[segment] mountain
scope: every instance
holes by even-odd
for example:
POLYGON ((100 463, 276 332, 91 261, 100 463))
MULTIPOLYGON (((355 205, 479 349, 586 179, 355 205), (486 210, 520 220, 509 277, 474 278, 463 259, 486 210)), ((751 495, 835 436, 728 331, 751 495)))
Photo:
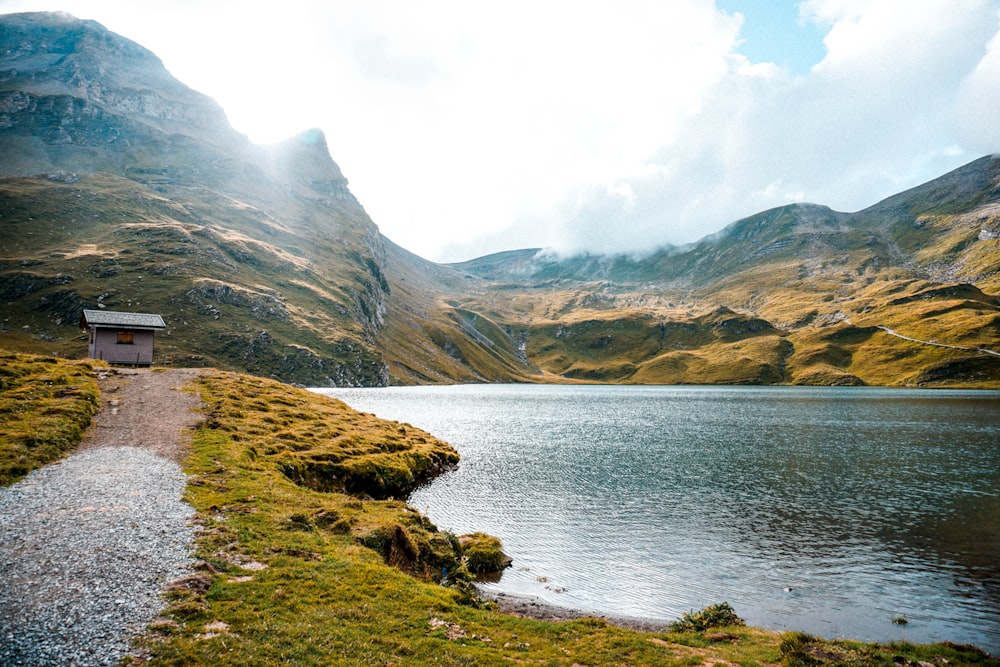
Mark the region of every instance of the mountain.
POLYGON ((752 215, 690 246, 664 248, 645 257, 590 255, 560 257, 538 250, 512 251, 449 266, 429 262, 386 240, 351 192, 347 180, 330 156, 323 131, 309 130, 279 144, 260 147, 232 129, 218 104, 175 80, 153 53, 99 25, 58 13, 0 15, 0 299, 4 305, 0 345, 80 356, 86 348, 75 325, 83 308, 162 312, 169 326, 157 339, 158 362, 180 365, 215 365, 308 385, 510 381, 571 382, 872 384, 1000 387, 1000 159, 990 156, 856 213, 840 213, 818 205, 796 204, 752 215))
POLYGON ((1000 158, 991 155, 857 213, 840 213, 818 205, 794 204, 752 215, 688 247, 663 249, 645 258, 597 256, 557 257, 536 250, 502 253, 453 266, 467 273, 490 281, 496 290, 529 287, 519 298, 529 358, 558 375, 599 381, 848 384, 959 384, 994 387, 1000 378, 1000 188, 1000 158))
MULTIPOLYGON (((3 326, 78 355, 74 329, 83 307, 162 312, 169 328, 157 341, 158 357, 167 364, 214 364, 313 385, 378 385, 390 381, 390 361, 382 352, 386 315, 395 308, 385 273, 389 246, 351 192, 346 179, 330 157, 323 133, 314 129, 274 146, 256 146, 230 127, 221 108, 209 98, 178 83, 151 52, 91 21, 80 21, 66 14, 35 13, 0 16, 0 243, 0 297, 6 305, 3 326)), ((470 370, 456 367, 444 350, 429 354, 429 380, 477 380, 470 370)), ((408 255, 401 264, 416 263, 425 290, 445 292, 437 273, 408 255)), ((399 317, 390 329, 399 338, 421 338, 399 317)))

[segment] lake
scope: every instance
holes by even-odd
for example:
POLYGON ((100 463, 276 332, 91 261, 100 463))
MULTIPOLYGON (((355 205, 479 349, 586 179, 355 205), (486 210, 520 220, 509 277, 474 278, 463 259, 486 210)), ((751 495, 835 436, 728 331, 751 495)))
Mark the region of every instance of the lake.
POLYGON ((750 625, 862 640, 972 643, 1000 655, 1000 392, 911 390, 868 388, 461 385, 399 388, 319 390, 363 411, 415 425, 451 443, 463 457, 458 468, 416 491, 408 501, 442 528, 459 534, 480 530, 499 536, 515 564, 489 589, 536 596, 556 605, 608 614, 672 620, 686 612, 727 600, 750 625))

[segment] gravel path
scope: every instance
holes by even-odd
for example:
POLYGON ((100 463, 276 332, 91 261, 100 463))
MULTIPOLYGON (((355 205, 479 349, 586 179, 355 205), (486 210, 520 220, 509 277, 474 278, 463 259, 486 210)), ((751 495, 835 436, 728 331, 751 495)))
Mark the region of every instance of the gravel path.
POLYGON ((130 638, 141 631, 163 606, 160 591, 165 583, 189 573, 194 528, 188 524, 194 511, 180 500, 187 480, 178 463, 190 438, 183 432, 197 423, 198 415, 190 410, 201 403, 195 395, 174 389, 191 379, 197 371, 121 371, 101 379, 103 407, 76 454, 36 471, 10 488, 0 488, 0 665, 115 665, 127 654, 130 638))

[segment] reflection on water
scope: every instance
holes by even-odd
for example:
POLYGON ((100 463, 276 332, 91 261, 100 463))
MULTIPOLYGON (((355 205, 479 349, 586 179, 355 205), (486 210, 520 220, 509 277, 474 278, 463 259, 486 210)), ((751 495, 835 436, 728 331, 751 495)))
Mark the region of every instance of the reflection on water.
POLYGON ((1000 655, 1000 392, 940 392, 862 388, 483 386, 324 390, 359 409, 414 424, 452 443, 463 457, 458 470, 415 492, 409 501, 442 527, 458 533, 482 530, 500 536, 516 563, 493 589, 539 596, 555 604, 607 613, 669 619, 726 599, 752 625, 872 640, 951 641, 975 644, 1000 655), (891 623, 896 616, 909 620, 904 628, 891 623))

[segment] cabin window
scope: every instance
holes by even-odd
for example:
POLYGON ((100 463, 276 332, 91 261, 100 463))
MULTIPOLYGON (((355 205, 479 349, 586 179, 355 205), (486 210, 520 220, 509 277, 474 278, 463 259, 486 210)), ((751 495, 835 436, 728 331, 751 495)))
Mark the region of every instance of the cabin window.
POLYGON ((134 345, 134 332, 128 331, 118 331, 117 334, 116 343, 122 345, 134 345))

